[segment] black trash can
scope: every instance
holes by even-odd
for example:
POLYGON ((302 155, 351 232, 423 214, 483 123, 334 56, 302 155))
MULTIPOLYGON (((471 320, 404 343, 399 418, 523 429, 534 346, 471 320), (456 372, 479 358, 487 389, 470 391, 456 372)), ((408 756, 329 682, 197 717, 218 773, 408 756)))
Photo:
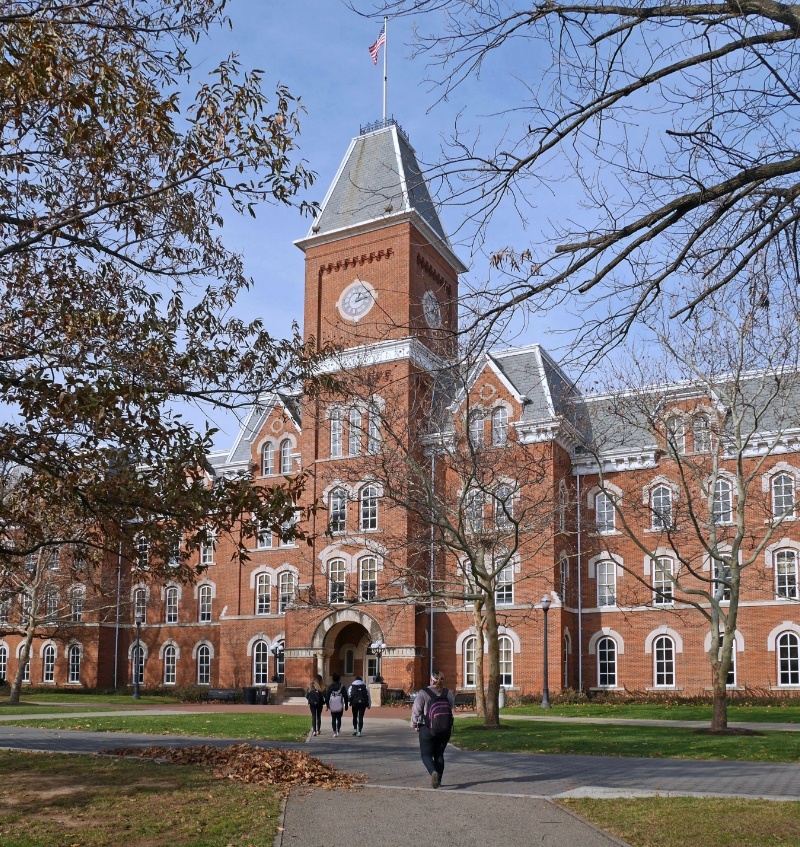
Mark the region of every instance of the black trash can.
POLYGON ((244 686, 242 690, 243 694, 243 703, 247 705, 256 705, 256 695, 257 689, 252 686, 244 686))
POLYGON ((269 689, 264 687, 265 688, 256 688, 256 705, 269 705, 269 696, 270 692, 269 689))

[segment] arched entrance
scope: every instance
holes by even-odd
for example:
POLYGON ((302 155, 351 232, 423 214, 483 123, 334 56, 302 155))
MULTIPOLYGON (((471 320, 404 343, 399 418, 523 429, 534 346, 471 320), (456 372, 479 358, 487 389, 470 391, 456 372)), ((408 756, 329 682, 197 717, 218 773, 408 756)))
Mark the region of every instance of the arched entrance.
POLYGON ((369 648, 374 641, 383 641, 383 632, 376 620, 364 612, 354 609, 347 609, 334 612, 323 620, 315 631, 312 642, 313 649, 318 658, 318 671, 327 682, 334 673, 338 673, 345 684, 349 685, 357 674, 367 682, 371 682, 378 670, 376 657, 371 655, 369 648))

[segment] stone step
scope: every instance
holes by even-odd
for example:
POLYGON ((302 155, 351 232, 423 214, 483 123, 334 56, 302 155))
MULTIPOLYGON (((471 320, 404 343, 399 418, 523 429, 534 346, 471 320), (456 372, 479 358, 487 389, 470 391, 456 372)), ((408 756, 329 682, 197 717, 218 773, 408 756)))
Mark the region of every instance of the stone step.
POLYGON ((304 705, 302 706, 308 705, 306 698, 303 696, 293 696, 286 698, 282 701, 282 705, 286 705, 295 706, 304 705))

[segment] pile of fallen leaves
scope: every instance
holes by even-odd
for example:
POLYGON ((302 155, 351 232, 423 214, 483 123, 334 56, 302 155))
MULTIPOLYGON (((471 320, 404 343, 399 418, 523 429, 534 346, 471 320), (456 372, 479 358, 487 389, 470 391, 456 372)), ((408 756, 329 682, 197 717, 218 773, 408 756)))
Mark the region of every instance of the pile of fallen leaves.
POLYGON ((363 776, 339 771, 305 752, 277 749, 266 749, 244 744, 236 744, 224 748, 207 745, 180 747, 118 748, 103 751, 101 754, 149 759, 184 765, 198 765, 210 769, 217 778, 226 779, 261 785, 296 786, 314 786, 328 789, 349 788, 364 780, 363 776))

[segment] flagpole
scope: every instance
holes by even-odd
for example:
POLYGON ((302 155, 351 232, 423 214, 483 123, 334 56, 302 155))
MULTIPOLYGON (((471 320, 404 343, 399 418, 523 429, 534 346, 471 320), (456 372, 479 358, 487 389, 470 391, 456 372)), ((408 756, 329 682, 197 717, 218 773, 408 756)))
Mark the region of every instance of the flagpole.
POLYGON ((387 93, 388 71, 388 17, 384 16, 384 34, 385 38, 384 49, 384 69, 383 92, 383 121, 386 122, 387 108, 387 93))

